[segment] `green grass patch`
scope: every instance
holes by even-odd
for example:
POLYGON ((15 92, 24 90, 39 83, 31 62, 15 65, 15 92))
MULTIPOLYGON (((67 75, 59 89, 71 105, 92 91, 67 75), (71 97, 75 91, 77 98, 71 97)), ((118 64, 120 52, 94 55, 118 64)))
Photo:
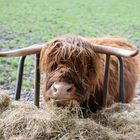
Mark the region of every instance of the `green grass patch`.
POLYGON ((22 47, 27 44, 37 43, 48 40, 56 36, 63 34, 74 34, 88 36, 95 36, 114 35, 128 37, 132 34, 135 39, 135 36, 140 36, 140 20, 139 16, 140 10, 140 0, 132 0, 134 1, 126 0, 89 0, 85 1, 77 0, 73 1, 69 0, 64 1, 56 0, 34 0, 36 1, 28 0, 17 0, 19 1, 14 0, 10 1, 6 0, 0 0, 0 10, 1 8, 0 17, 0 25, 4 28, 10 31, 15 36, 12 39, 13 43, 21 42, 19 47, 22 47))

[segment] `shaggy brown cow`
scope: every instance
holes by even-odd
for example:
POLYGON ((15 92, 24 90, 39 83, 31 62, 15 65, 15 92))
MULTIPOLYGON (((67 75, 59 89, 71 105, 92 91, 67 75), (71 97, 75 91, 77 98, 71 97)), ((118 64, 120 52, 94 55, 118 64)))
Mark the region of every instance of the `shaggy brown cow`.
MULTIPOLYGON (((88 106, 91 111, 95 111, 102 106, 103 88, 104 69, 104 65, 105 55, 103 54, 95 53, 93 45, 94 44, 106 45, 114 47, 128 49, 133 50, 132 45, 125 40, 121 38, 114 37, 104 38, 87 38, 72 36, 66 36, 58 38, 51 41, 42 49, 41 56, 41 60, 43 71, 43 94, 46 102, 51 99, 55 99, 58 105, 64 105, 71 100, 75 100, 79 102, 82 107, 88 106)), ((139 64, 138 56, 130 58, 124 58, 125 76, 125 102, 127 103, 131 102, 135 94, 135 89, 138 76, 138 69, 139 71, 138 62, 139 64)), ((111 56, 109 87, 109 94, 107 100, 107 105, 109 106, 115 102, 117 102, 119 93, 118 88, 118 60, 115 56, 111 56)))

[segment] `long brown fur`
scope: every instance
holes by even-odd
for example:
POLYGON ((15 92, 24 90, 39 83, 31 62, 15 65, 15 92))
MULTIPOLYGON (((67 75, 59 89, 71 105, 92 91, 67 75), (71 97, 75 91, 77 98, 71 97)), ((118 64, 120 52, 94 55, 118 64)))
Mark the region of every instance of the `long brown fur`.
MULTIPOLYGON (((79 98, 83 104, 88 104, 91 109, 96 110, 100 106, 102 106, 103 81, 104 71, 104 63, 105 55, 95 53, 94 51, 93 43, 103 45, 133 50, 133 46, 125 40, 121 38, 116 37, 100 38, 86 38, 74 36, 65 36, 63 37, 57 38, 53 40, 46 44, 46 46, 42 49, 41 54, 41 63, 43 70, 44 75, 44 79, 43 86, 44 84, 43 92, 45 98, 45 93, 47 88, 46 85, 56 79, 61 77, 67 81, 71 78, 76 80, 72 81, 82 86, 80 87, 86 87, 84 91, 85 93, 83 97, 79 98), (61 70, 63 66, 63 72, 61 70), (64 76, 62 73, 65 73, 64 76)), ((131 102, 135 94, 135 89, 138 76, 139 68, 139 60, 138 56, 131 58, 124 58, 125 76, 125 103, 131 102)), ((108 106, 118 101, 118 94, 119 96, 118 87, 118 61, 115 56, 111 56, 110 72, 109 87, 109 94, 107 102, 108 106)))

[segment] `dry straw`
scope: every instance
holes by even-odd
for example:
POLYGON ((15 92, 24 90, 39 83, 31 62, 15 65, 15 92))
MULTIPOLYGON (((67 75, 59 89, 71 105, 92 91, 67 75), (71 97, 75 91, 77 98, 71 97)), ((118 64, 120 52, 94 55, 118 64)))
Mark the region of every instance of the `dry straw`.
POLYGON ((72 101, 68 107, 64 108, 57 107, 53 101, 49 102, 47 106, 43 108, 38 109, 37 107, 32 104, 23 102, 11 101, 8 95, 0 92, 0 108, 4 108, 3 109, 0 114, 0 140, 140 140, 139 134, 140 130, 140 111, 134 105, 126 104, 115 104, 110 108, 105 109, 99 112, 94 114, 90 114, 87 118, 84 118, 80 108, 76 102, 72 101))

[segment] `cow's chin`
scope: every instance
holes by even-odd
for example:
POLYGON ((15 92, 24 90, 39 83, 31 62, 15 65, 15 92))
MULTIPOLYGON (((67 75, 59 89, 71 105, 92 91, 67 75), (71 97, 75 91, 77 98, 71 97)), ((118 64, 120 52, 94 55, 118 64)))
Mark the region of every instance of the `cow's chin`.
POLYGON ((67 98, 55 98, 47 97, 46 95, 45 102, 46 104, 50 102, 51 102, 58 106, 59 107, 67 107, 65 106, 69 107, 74 105, 75 104, 79 104, 80 105, 79 101, 75 98, 69 98, 71 99, 67 98))
POLYGON ((74 106, 78 104, 79 106, 79 102, 78 101, 73 99, 69 100, 63 99, 59 99, 61 100, 53 100, 54 103, 59 107, 67 107, 69 108, 76 107, 74 106))
POLYGON ((81 103, 81 101, 78 95, 77 94, 79 93, 74 93, 77 95, 69 96, 64 97, 66 96, 61 97, 57 96, 58 97, 54 97, 50 92, 46 92, 48 93, 46 94, 44 100, 45 98, 45 104, 50 103, 48 102, 52 102, 59 107, 71 107, 77 105, 75 104, 80 105, 81 103))
POLYGON ((71 110, 72 109, 77 108, 75 107, 80 107, 80 103, 75 99, 57 99, 49 98, 48 100, 47 98, 47 102, 45 99, 45 104, 48 105, 48 104, 52 104, 58 107, 66 108, 71 110))

